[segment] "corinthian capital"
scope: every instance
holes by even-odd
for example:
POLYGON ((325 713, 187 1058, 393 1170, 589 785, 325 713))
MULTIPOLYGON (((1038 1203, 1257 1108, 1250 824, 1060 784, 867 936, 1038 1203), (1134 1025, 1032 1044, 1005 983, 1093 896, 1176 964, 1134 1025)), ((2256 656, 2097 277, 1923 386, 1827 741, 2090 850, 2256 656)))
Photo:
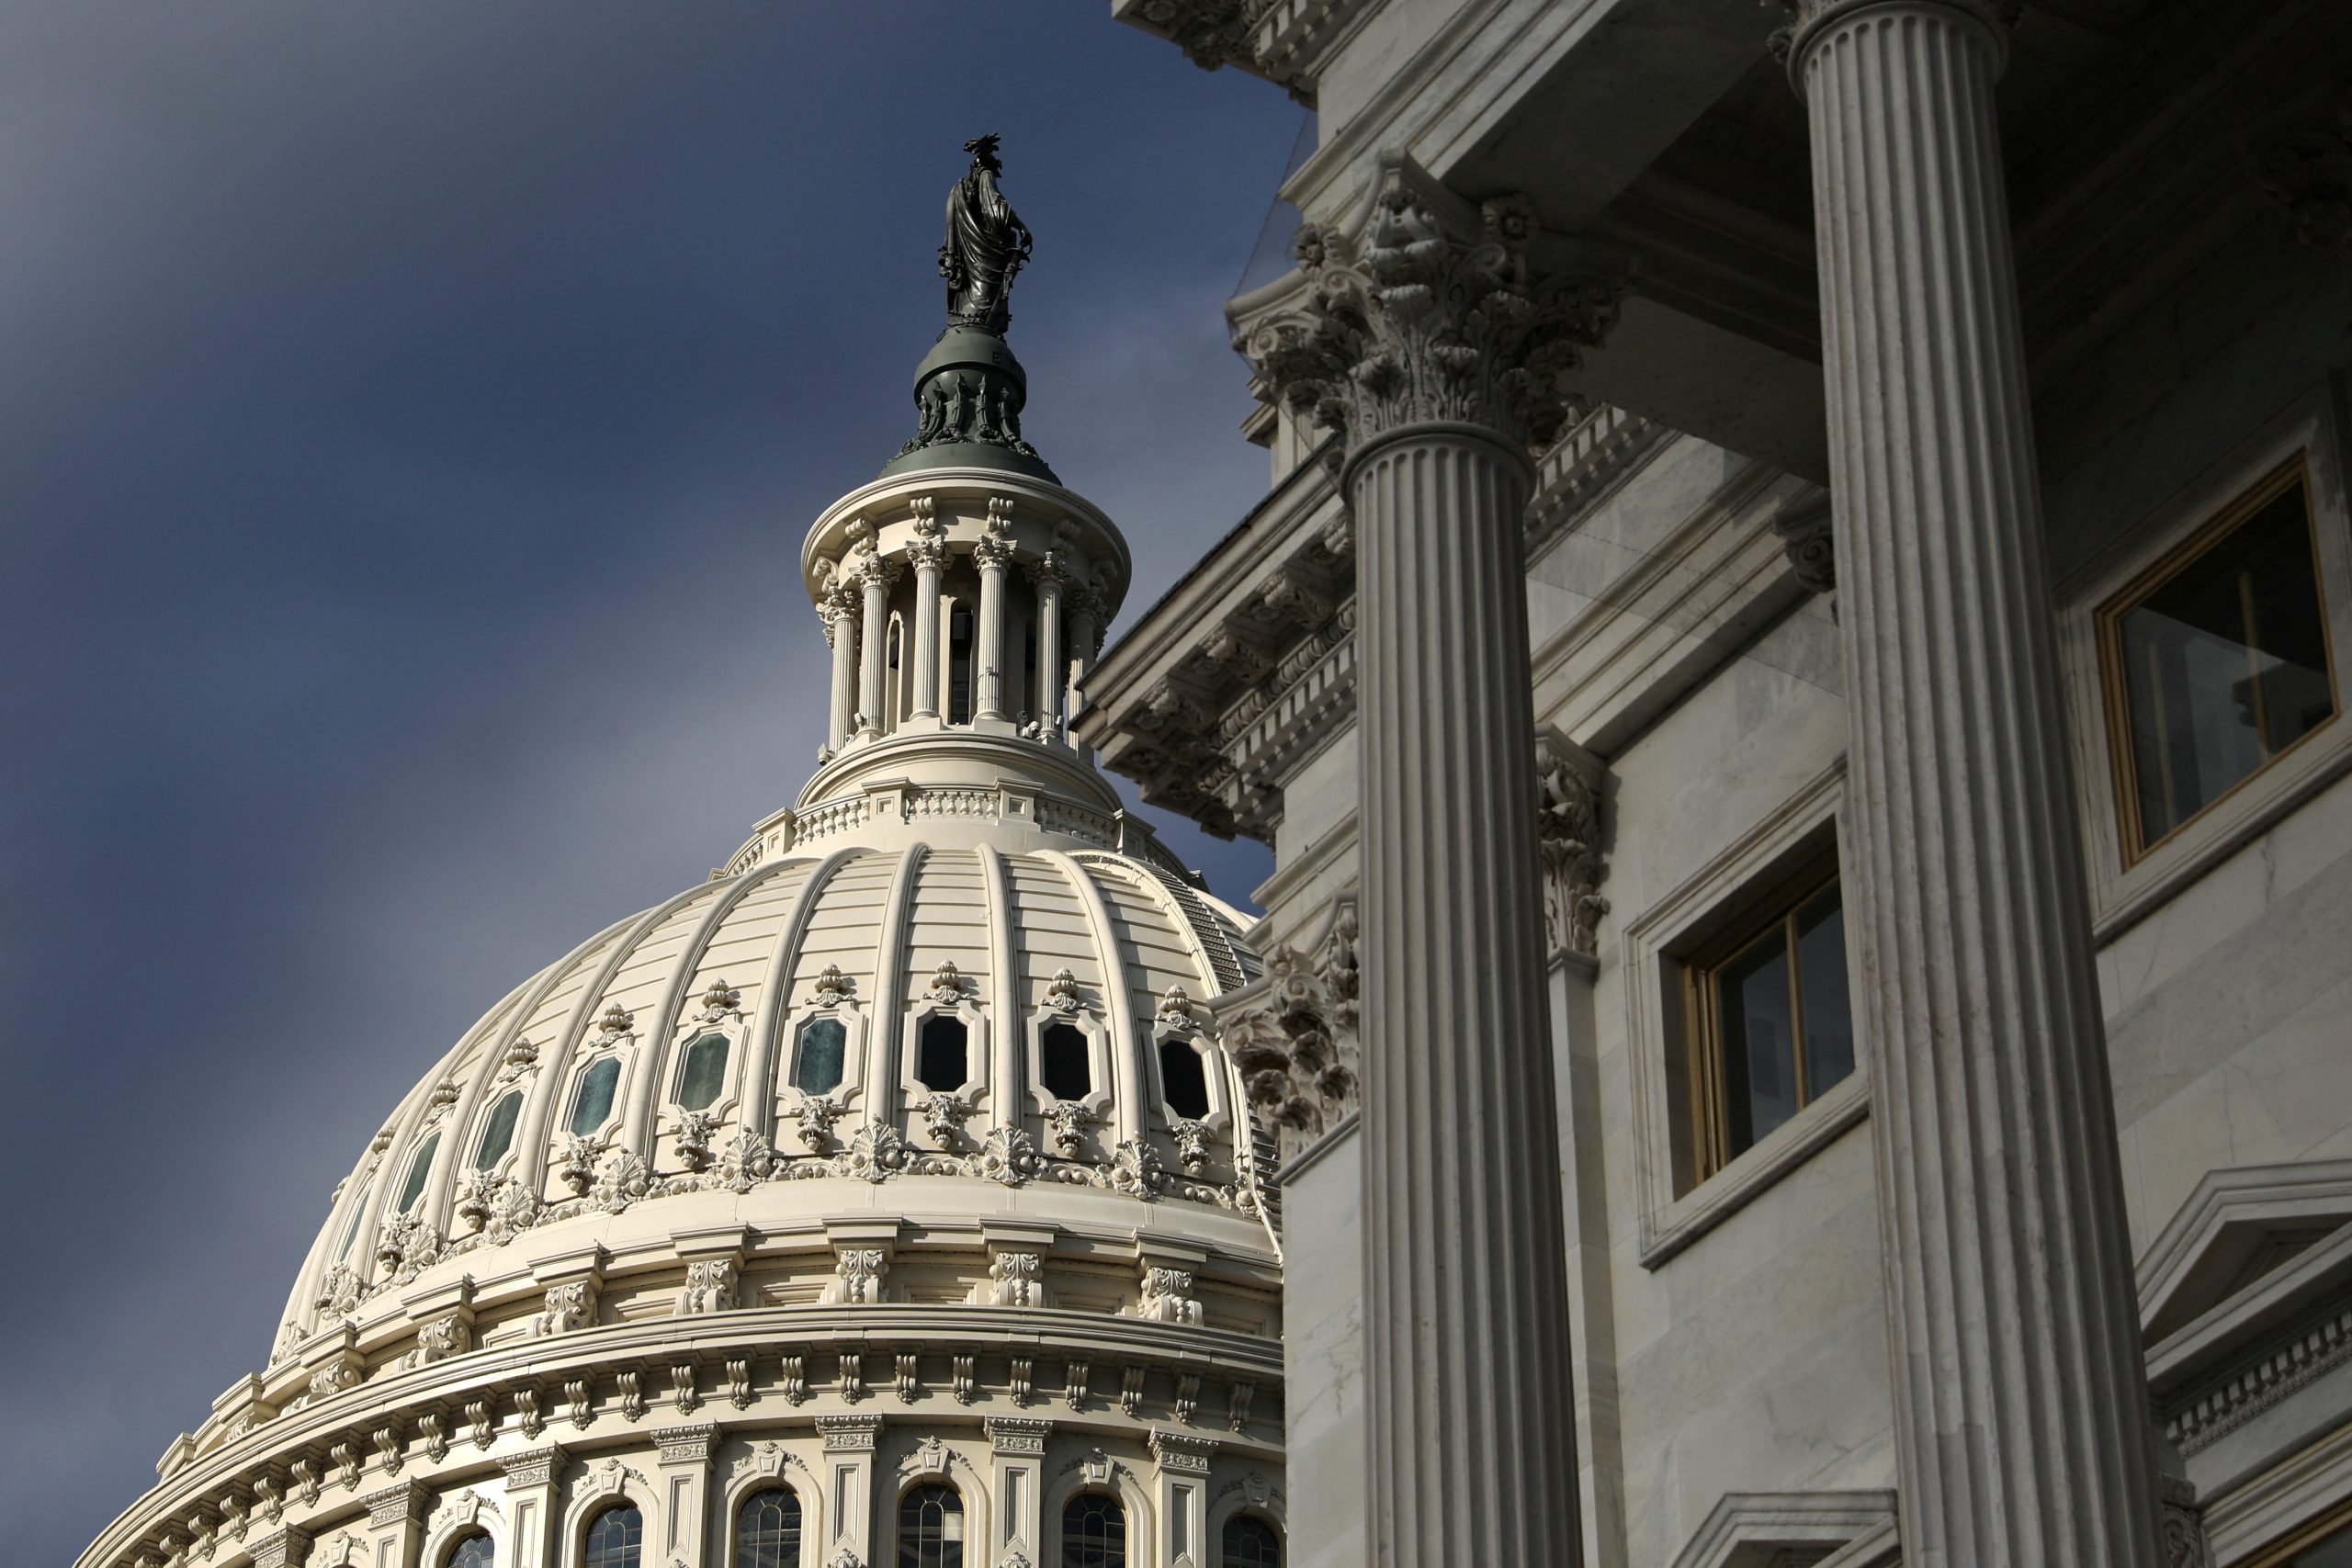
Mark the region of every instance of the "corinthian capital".
POLYGON ((1774 57, 1787 64, 1801 93, 1803 62, 1812 44, 1847 22, 1868 12, 1884 10, 1898 3, 1909 5, 1915 11, 1922 5, 1963 17, 1983 26, 1996 47, 1997 60, 2005 63, 2008 34, 2025 11, 2027 0, 1776 0, 1788 17, 1787 24, 1771 35, 1770 47, 1774 57))
POLYGON ((1400 160, 1387 167, 1358 233, 1314 224, 1302 228, 1295 248, 1309 284, 1306 303, 1251 324, 1236 337, 1268 391, 1356 446, 1396 427, 1431 420, 1488 426, 1517 446, 1541 448, 1555 436, 1567 413, 1560 379, 1614 324, 1623 280, 1589 268, 1564 267, 1541 276, 1530 258, 1539 228, 1525 197, 1498 197, 1473 209, 1400 160))

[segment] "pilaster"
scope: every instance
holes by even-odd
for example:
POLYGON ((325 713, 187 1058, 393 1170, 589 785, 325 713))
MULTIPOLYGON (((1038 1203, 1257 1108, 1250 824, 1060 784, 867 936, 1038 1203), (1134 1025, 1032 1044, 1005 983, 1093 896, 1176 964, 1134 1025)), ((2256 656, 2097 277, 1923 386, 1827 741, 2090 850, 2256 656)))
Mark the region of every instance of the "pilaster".
POLYGON ((500 1462, 504 1472, 514 1568, 558 1568, 560 1558, 560 1511, 557 1495, 567 1454, 560 1445, 551 1443, 536 1450, 504 1457, 500 1462))
POLYGON ((709 1521, 712 1453, 718 1432, 717 1423, 706 1423, 656 1429, 652 1434, 658 1451, 658 1484, 662 1498, 662 1528, 666 1538, 655 1561, 704 1563, 704 1540, 709 1521))
POLYGON ((407 1481, 368 1495, 360 1500, 367 1512, 370 1544, 370 1568, 419 1568, 424 1543, 425 1521, 432 1503, 432 1491, 421 1482, 407 1481))
POLYGON ((1218 1446, 1215 1439, 1155 1428, 1148 1438, 1157 1463, 1155 1473, 1155 1507, 1158 1518, 1157 1561, 1174 1568, 1206 1568, 1213 1553, 1205 1540, 1210 1462, 1218 1446))
POLYGON ((993 1517, 999 1537, 981 1552, 981 1562, 994 1564, 1011 1562, 1017 1553, 1032 1563, 1041 1561, 1043 1469, 1046 1441, 1054 1427, 1052 1420, 994 1416, 983 1419, 992 1452, 993 1517))
POLYGON ((1857 1009, 1864 1022, 1893 1351, 1905 1560, 1930 1568, 2160 1563, 2155 1465, 2109 1085, 2066 751, 1995 97, 2011 7, 1984 0, 1806 0, 1793 7, 1791 70, 1809 105, 1832 472, 1833 525, 1851 750, 1845 821, 1857 1009))
POLYGON ((846 1550, 861 1563, 872 1563, 875 1507, 873 1483, 876 1447, 883 1421, 880 1416, 820 1416, 815 1420, 822 1439, 828 1489, 833 1501, 831 1515, 832 1539, 825 1543, 819 1560, 830 1565, 846 1550))

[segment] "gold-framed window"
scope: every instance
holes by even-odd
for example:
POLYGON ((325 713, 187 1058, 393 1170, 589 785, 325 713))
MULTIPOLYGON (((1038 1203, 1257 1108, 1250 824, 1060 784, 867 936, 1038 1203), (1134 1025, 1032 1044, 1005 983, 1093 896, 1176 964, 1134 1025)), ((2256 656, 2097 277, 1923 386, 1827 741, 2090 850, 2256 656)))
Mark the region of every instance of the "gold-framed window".
POLYGON ((2338 709, 2308 463, 2300 454, 2256 483, 2123 588, 2097 612, 2097 632, 2124 865, 2130 866, 2337 716, 2338 709))
POLYGON ((2340 1504, 2240 1560, 2235 1568, 2346 1568, 2352 1563, 2352 1500, 2340 1504))
POLYGON ((1746 919, 1688 961, 1684 972, 1692 1092, 1694 1176, 1702 1181, 1794 1117, 1854 1071, 1856 1047, 1848 975, 1841 891, 1833 863, 1794 878, 1746 919))

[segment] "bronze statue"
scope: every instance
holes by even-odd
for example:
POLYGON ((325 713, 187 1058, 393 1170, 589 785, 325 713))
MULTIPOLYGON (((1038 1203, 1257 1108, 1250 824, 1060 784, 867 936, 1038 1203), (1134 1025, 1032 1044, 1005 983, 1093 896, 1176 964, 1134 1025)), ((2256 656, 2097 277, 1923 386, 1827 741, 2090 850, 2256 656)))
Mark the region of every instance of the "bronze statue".
POLYGON ((947 203, 947 234, 939 253, 939 271, 947 281, 947 306, 950 324, 968 326, 1001 336, 1009 325, 1009 292, 1014 277, 1031 254, 1033 237, 997 187, 1002 170, 997 155, 1000 137, 992 132, 967 142, 964 150, 972 154, 971 165, 951 192, 947 203))

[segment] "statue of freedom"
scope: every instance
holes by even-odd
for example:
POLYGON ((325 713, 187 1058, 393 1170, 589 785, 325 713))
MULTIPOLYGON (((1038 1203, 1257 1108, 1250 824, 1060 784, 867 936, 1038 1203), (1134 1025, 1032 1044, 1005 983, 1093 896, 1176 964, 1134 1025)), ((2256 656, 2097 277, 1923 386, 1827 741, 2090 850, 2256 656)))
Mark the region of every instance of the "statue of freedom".
POLYGON ((972 164, 948 197, 946 237, 939 252, 939 272, 946 279, 949 322, 1001 336, 1010 322, 1009 292, 1014 277, 1032 254, 1032 235, 997 187, 1001 167, 997 156, 1000 136, 990 133, 967 142, 964 150, 972 154, 972 164))

